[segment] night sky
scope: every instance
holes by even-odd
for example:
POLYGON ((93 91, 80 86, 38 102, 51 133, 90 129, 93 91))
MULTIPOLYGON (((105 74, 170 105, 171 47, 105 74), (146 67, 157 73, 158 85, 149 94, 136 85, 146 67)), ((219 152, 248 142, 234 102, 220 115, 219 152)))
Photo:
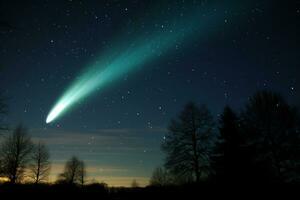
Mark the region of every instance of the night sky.
POLYGON ((176 0, 164 1, 112 0, 108 1, 46 0, 25 1, 4 0, 0 2, 0 21, 9 24, 0 28, 0 85, 3 95, 8 98, 9 112, 4 121, 13 127, 20 123, 25 125, 34 139, 45 141, 50 150, 52 163, 51 180, 55 180, 58 173, 62 172, 64 162, 74 154, 86 162, 89 180, 105 181, 110 185, 129 185, 134 178, 142 185, 147 184, 154 168, 163 164, 164 154, 159 150, 170 119, 174 117, 188 101, 194 101, 200 104, 206 104, 216 119, 227 103, 237 110, 243 107, 249 97, 257 90, 270 89, 280 93, 293 105, 300 105, 300 50, 300 1, 249 0, 239 1, 229 0, 216 1, 176 0), (57 103, 74 86, 92 88, 88 95, 82 97, 53 122, 46 124, 47 115, 57 103), (94 74, 107 70, 105 75, 93 78, 104 82, 100 85, 94 82, 88 84, 81 79, 92 79, 94 74))

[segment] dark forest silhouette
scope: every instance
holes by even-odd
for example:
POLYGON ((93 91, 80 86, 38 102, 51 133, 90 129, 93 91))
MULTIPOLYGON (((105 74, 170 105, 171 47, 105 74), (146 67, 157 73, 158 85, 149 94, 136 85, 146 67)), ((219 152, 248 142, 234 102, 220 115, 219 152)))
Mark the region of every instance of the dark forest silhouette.
MULTIPOLYGON (((162 146, 167 155, 165 165, 166 170, 173 176, 174 184, 179 180, 189 182, 193 182, 206 181, 218 183, 233 183, 238 184, 242 183, 246 184, 253 183, 299 183, 300 179, 300 123, 297 109, 287 104, 281 95, 270 91, 259 91, 250 98, 245 107, 238 115, 227 105, 219 119, 218 127, 213 126, 213 121, 211 115, 205 106, 198 107, 193 103, 188 103, 180 114, 176 120, 172 120, 169 127, 169 131, 162 146)), ((166 179, 162 177, 157 178, 157 171, 152 178, 152 182, 163 186, 166 179), (157 183, 159 178, 163 180, 162 184, 157 183)), ((166 174, 161 173, 163 177, 166 174)))
MULTIPOLYGON (((24 191, 96 192, 101 193, 103 197, 111 196, 116 198, 144 193, 153 193, 163 191, 183 191, 197 189, 211 184, 217 186, 239 184, 247 185, 268 184, 299 184, 300 178, 300 120, 297 108, 290 105, 278 94, 271 91, 259 91, 253 95, 239 112, 235 112, 228 105, 224 108, 223 112, 219 117, 218 121, 214 121, 213 116, 205 105, 198 106, 192 102, 187 104, 175 119, 171 120, 166 134, 162 143, 162 149, 165 154, 165 165, 154 169, 149 185, 142 189, 134 179, 132 183, 132 188, 109 188, 105 183, 86 183, 86 167, 83 161, 74 156, 66 162, 64 170, 58 177, 56 182, 51 184, 47 182, 51 165, 49 151, 43 142, 34 143, 24 126, 19 125, 9 134, 2 134, 0 150, 0 175, 7 178, 7 182, 0 185, 1 192, 13 190, 24 191)), ((5 101, 1 101, 0 105, 6 106, 5 101)))

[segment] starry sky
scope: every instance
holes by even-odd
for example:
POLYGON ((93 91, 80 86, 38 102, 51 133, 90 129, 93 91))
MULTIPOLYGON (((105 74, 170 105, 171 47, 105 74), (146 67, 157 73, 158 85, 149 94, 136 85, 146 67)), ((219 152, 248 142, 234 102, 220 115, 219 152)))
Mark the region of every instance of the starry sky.
POLYGON ((0 23, 10 25, 0 27, 0 87, 4 96, 8 98, 9 112, 4 121, 12 127, 22 122, 27 128, 35 141, 44 140, 50 149, 52 165, 50 180, 54 181, 58 173, 62 172, 65 161, 74 154, 86 162, 89 180, 103 181, 111 185, 128 186, 134 178, 142 185, 147 184, 154 168, 163 164, 164 154, 159 150, 170 119, 176 116, 186 102, 193 100, 199 104, 206 104, 217 120, 225 104, 231 105, 236 110, 240 109, 254 92, 261 89, 269 89, 279 92, 293 105, 300 105, 299 81, 300 71, 299 52, 300 36, 300 1, 246 0, 242 1, 232 0, 165 0, 161 1, 117 0, 86 1, 74 0, 32 0, 28 1, 2 0, 0 4, 0 23), (46 125, 46 117, 55 104, 71 86, 83 76, 88 77, 86 73, 94 63, 107 58, 114 62, 114 71, 118 71, 118 76, 114 78, 109 77, 104 87, 96 87, 89 96, 84 97, 58 119, 46 125), (134 69, 124 70, 125 65, 130 65, 132 59, 139 60, 134 69), (146 51, 141 50, 145 46, 151 48, 146 51), (140 51, 145 58, 141 59, 140 51))

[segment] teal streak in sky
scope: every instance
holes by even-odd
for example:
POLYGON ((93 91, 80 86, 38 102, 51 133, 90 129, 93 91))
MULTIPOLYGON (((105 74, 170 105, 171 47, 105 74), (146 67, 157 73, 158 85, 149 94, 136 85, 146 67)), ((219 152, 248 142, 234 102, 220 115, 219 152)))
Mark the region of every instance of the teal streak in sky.
MULTIPOLYGON (((213 11, 204 13, 198 10, 187 17, 182 17, 179 19, 175 19, 174 23, 166 27, 160 27, 148 34, 142 35, 132 42, 123 42, 122 48, 118 46, 122 44, 117 44, 104 55, 99 56, 98 59, 89 64, 78 78, 74 81, 57 102, 47 116, 46 123, 49 123, 61 116, 81 100, 89 96, 94 92, 98 92, 111 82, 119 79, 126 74, 138 69, 147 63, 159 58, 164 55, 175 50, 176 45, 190 42, 196 39, 201 39, 201 36, 205 35, 212 34, 216 24, 222 20, 218 14, 213 11)), ((126 41, 131 40, 127 38, 122 38, 126 41)))

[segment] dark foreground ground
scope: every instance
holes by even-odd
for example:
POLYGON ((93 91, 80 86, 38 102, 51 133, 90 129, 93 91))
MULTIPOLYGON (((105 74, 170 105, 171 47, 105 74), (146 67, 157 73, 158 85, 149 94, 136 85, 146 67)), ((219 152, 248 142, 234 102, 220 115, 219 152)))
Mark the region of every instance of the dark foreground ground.
POLYGON ((15 199, 15 197, 28 199, 86 199, 84 200, 93 199, 107 199, 111 200, 134 199, 151 199, 155 200, 166 199, 166 200, 179 199, 189 200, 190 199, 205 199, 218 197, 224 199, 234 197, 238 199, 258 199, 265 198, 270 199, 274 198, 279 199, 300 199, 300 185, 296 184, 262 184, 258 183, 256 184, 247 185, 231 184, 195 184, 179 186, 165 187, 155 187, 133 188, 111 188, 101 184, 93 184, 82 187, 69 185, 36 185, 28 184, 16 185, 4 184, 0 185, 0 199, 15 199))

